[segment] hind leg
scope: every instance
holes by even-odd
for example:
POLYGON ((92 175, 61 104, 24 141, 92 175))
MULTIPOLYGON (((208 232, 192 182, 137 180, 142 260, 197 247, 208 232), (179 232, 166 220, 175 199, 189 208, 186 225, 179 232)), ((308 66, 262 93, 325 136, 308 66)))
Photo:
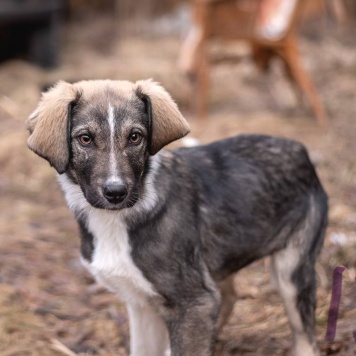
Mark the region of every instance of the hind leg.
POLYGON ((304 253, 301 245, 292 241, 285 249, 276 253, 272 257, 272 272, 277 283, 277 287, 285 305, 286 310, 293 334, 293 356, 315 356, 319 354, 315 337, 315 314, 316 300, 315 291, 316 287, 315 282, 315 278, 314 257, 304 253))
POLYGON ((236 293, 234 287, 234 275, 231 275, 217 285, 221 294, 221 304, 219 317, 217 325, 217 333, 219 334, 227 322, 232 312, 235 303, 237 298, 236 293))

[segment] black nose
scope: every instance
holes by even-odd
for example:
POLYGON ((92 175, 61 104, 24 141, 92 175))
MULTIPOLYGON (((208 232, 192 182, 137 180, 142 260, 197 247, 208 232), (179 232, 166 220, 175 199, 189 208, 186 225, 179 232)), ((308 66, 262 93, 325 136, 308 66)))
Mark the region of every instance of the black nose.
POLYGON ((123 201, 127 195, 127 189, 125 185, 121 184, 106 184, 103 188, 103 193, 106 199, 111 203, 115 204, 119 203, 123 201))

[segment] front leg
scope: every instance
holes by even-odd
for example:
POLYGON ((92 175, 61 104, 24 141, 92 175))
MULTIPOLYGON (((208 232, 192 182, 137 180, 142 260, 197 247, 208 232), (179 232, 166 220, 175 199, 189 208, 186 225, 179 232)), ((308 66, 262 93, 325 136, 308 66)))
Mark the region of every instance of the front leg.
POLYGON ((130 332, 130 356, 161 356, 169 354, 169 344, 167 328, 162 318, 148 305, 143 306, 136 304, 128 304, 127 308, 129 316, 130 332))
POLYGON ((219 312, 219 295, 216 290, 212 291, 204 290, 194 298, 185 300, 166 311, 166 319, 168 328, 171 347, 171 356, 208 356, 213 354, 214 344, 214 339, 216 328, 216 324, 219 312))

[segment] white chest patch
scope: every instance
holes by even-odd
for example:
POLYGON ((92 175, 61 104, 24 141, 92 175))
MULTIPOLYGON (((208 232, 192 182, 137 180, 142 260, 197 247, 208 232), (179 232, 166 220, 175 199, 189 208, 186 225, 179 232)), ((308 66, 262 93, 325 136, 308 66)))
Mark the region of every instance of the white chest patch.
POLYGON ((89 230, 94 236, 94 253, 92 257, 92 262, 87 264, 88 268, 98 281, 110 290, 115 293, 123 300, 127 302, 144 303, 147 297, 152 296, 156 294, 150 282, 146 280, 141 271, 137 268, 132 259, 127 230, 120 214, 105 211, 93 210, 89 213, 88 226, 89 230))

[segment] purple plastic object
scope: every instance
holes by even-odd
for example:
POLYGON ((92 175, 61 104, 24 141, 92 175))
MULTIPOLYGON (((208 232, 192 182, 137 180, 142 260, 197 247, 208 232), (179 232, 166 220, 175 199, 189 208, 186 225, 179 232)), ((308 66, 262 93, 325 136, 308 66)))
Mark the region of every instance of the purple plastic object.
MULTIPOLYGON (((327 330, 325 340, 328 342, 333 342, 335 338, 337 325, 338 314, 340 302, 342 287, 342 275, 346 267, 339 266, 334 269, 333 274, 331 301, 328 316, 327 326, 327 330)), ((355 339, 356 333, 353 333, 355 339)))

